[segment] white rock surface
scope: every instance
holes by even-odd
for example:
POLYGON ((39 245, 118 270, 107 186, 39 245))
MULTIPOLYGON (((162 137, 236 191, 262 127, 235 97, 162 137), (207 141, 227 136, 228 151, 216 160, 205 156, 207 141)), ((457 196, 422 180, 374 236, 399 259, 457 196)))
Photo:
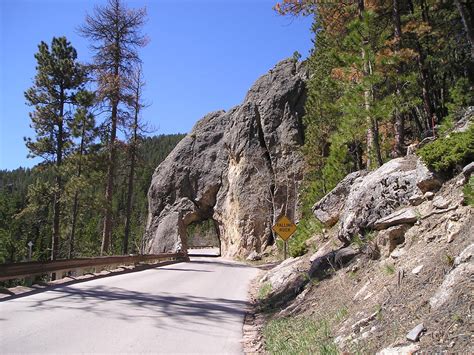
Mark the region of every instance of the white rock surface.
POLYGON ((424 266, 425 265, 420 265, 416 267, 412 270, 412 274, 413 274, 417 275, 422 269, 424 266))
POLYGON ((415 353, 415 352, 419 350, 419 345, 417 344, 409 344, 411 345, 406 345, 394 347, 391 347, 383 349, 376 353, 376 355, 411 355, 415 353))

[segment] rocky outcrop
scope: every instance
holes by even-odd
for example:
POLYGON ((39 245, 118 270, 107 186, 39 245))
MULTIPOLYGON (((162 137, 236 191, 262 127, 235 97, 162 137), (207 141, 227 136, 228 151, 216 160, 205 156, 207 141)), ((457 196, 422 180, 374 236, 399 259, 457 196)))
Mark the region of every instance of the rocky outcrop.
POLYGON ((290 218, 297 218, 298 188, 302 179, 303 161, 298 149, 303 143, 303 128, 301 123, 306 93, 305 85, 306 73, 302 65, 291 60, 285 60, 276 66, 254 84, 247 94, 243 103, 227 112, 221 111, 210 113, 198 122, 190 133, 177 146, 155 171, 149 191, 149 213, 145 236, 148 252, 173 251, 186 248, 186 228, 190 223, 213 219, 217 226, 221 245, 222 256, 246 256, 253 251, 260 252, 268 245, 275 242, 271 227, 276 219, 285 212, 290 218))
POLYGON ((404 208, 400 210, 394 212, 389 215, 378 220, 374 224, 375 229, 380 230, 386 229, 392 226, 396 226, 404 224, 414 224, 417 220, 417 215, 415 209, 411 208, 404 208))
MULTIPOLYGON (((474 260, 472 260, 474 249, 474 244, 471 244, 462 251, 458 257, 456 257, 453 267, 455 268, 449 272, 442 283, 439 287, 434 295, 430 298, 429 303, 432 309, 438 309, 450 300, 455 292, 456 288, 462 287, 464 283, 471 283, 467 280, 472 280, 474 277, 474 260)), ((472 284, 466 287, 468 292, 472 294, 473 289, 472 284)))
POLYGON ((406 224, 400 224, 402 225, 397 225, 384 230, 380 231, 377 236, 377 245, 379 246, 381 255, 387 258, 393 252, 398 245, 402 244, 405 240, 404 236, 406 231, 408 230, 410 226, 406 224))
POLYGON ((342 209, 346 201, 348 195, 351 190, 351 187, 355 180, 368 173, 364 171, 358 171, 348 175, 329 193, 314 205, 312 209, 315 217, 327 227, 331 227, 337 223, 342 209))
POLYGON ((350 246, 328 252, 320 256, 310 259, 311 263, 310 269, 308 273, 309 277, 322 277, 327 270, 331 269, 334 271, 338 269, 343 267, 357 255, 360 252, 350 246))
MULTIPOLYGON (((285 299, 285 304, 278 304, 278 311, 270 318, 293 317, 320 322, 331 320, 331 337, 339 353, 351 353, 360 349, 372 354, 407 354, 418 350, 422 353, 473 353, 471 310, 474 291, 474 211, 467 198, 469 191, 465 189, 466 176, 463 172, 439 186, 439 182, 414 155, 389 162, 377 170, 358 177, 352 174, 314 207, 326 226, 336 223, 331 229, 326 229, 307 240, 309 248, 318 250, 308 259, 308 265, 297 266, 294 259, 268 271, 263 279, 285 299), (303 286, 299 274, 310 264, 308 276, 312 280, 303 286), (344 231, 351 244, 344 247, 337 239, 344 231)), ((306 262, 307 254, 298 259, 306 262)))
POLYGON ((271 273, 265 274, 260 280, 261 287, 266 284, 270 290, 262 301, 266 303, 275 305, 284 303, 299 293, 300 293, 309 280, 307 276, 308 268, 308 259, 305 257, 299 257, 297 258, 291 258, 287 259, 273 269, 271 273))
MULTIPOLYGON (((340 184, 313 207, 313 212, 317 218, 328 214, 328 211, 338 211, 330 213, 332 225, 337 219, 340 223, 338 231, 338 238, 345 243, 349 243, 353 237, 362 231, 373 228, 376 222, 396 211, 400 207, 408 205, 412 197, 440 187, 441 183, 425 166, 420 159, 412 155, 391 160, 378 169, 369 173, 350 174, 340 184), (348 191, 348 181, 351 185, 348 191)), ((329 218, 321 218, 322 222, 327 224, 329 218)))

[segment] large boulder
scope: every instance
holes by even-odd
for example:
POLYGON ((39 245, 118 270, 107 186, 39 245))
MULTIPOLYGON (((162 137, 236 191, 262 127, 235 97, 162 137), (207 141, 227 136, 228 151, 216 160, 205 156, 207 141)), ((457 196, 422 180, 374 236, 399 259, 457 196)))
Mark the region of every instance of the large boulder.
POLYGON ((340 214, 349 193, 356 179, 367 174, 365 171, 357 171, 346 176, 336 187, 320 200, 311 208, 316 218, 320 221, 327 227, 331 227, 336 224, 339 219, 340 214))
POLYGON ((308 274, 310 278, 324 276, 324 273, 330 269, 335 270, 342 268, 356 256, 360 253, 358 250, 349 246, 326 252, 324 255, 322 251, 319 255, 313 255, 310 259, 311 265, 308 274))
POLYGON ((353 173, 349 175, 337 185, 335 189, 318 202, 313 209, 315 216, 328 226, 339 221, 338 238, 347 245, 354 236, 367 229, 373 229, 376 222, 396 211, 400 207, 407 206, 411 197, 419 195, 427 191, 438 189, 442 183, 433 173, 429 171, 420 159, 414 155, 395 159, 386 163, 376 170, 369 173, 353 173))
POLYGON ((265 274, 259 281, 261 286, 268 285, 270 290, 263 301, 275 305, 282 304, 300 293, 309 280, 307 275, 309 267, 308 259, 304 256, 294 258, 290 258, 285 260, 280 264, 265 274))
POLYGON ((271 228, 275 220, 284 213, 293 219, 297 219, 298 189, 303 176, 303 159, 298 149, 303 143, 303 128, 301 120, 304 113, 306 70, 301 64, 289 59, 281 62, 255 83, 247 94, 242 104, 226 112, 220 111, 210 113, 197 123, 191 132, 177 146, 155 171, 149 191, 149 213, 145 236, 148 252, 160 252, 186 249, 186 228, 190 223, 212 219, 217 227, 223 256, 247 256, 253 251, 259 253, 275 240, 271 228))

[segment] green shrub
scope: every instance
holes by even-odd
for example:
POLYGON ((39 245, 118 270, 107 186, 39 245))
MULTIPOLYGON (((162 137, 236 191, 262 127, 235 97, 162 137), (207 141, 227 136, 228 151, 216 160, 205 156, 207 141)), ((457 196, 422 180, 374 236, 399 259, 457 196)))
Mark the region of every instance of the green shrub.
POLYGON ((265 346, 268 353, 273 354, 338 354, 337 348, 331 337, 328 322, 318 322, 312 319, 303 317, 295 318, 283 318, 270 320, 266 325, 264 329, 265 346))
POLYGON ((445 137, 436 140, 428 144, 419 150, 418 154, 428 166, 430 168, 437 172, 452 173, 457 166, 461 166, 473 160, 474 160, 474 125, 471 125, 467 131, 458 133, 453 133, 445 137))
POLYGON ((474 176, 471 176, 468 182, 464 187, 463 190, 464 196, 464 200, 467 205, 472 206, 474 207, 474 176))

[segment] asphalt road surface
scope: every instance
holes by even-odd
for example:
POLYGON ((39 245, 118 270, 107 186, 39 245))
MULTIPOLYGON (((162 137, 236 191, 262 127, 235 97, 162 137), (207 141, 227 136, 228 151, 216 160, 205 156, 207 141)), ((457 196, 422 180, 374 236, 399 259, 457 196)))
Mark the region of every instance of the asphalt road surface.
POLYGON ((247 293, 250 280, 257 275, 257 269, 219 258, 206 258, 198 257, 189 262, 175 264, 63 286, 36 294, 0 302, 0 354, 19 353, 143 353, 242 354, 242 328, 247 302, 247 293))

